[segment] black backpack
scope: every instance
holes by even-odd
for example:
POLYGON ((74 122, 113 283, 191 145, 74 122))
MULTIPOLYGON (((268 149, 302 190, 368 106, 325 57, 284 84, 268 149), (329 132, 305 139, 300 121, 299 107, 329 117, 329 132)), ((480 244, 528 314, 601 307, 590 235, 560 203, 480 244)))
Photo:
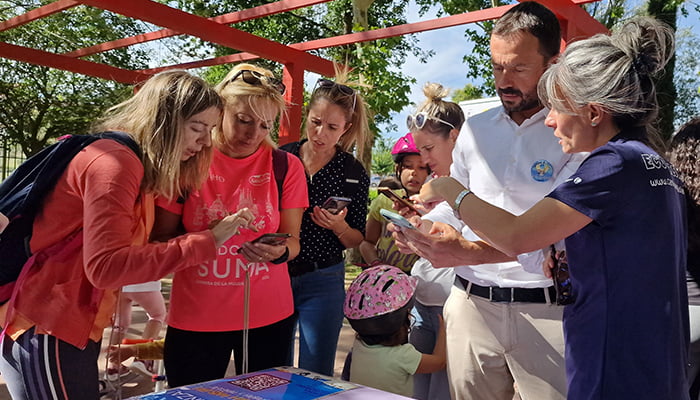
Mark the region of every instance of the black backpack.
POLYGON ((71 135, 49 146, 25 161, 4 181, 0 185, 0 210, 11 222, 0 235, 0 304, 3 304, 10 299, 14 285, 25 263, 31 255, 29 244, 31 237, 35 217, 43 205, 44 198, 52 190, 74 156, 91 143, 100 139, 111 139, 126 145, 140 158, 141 152, 137 143, 125 132, 108 131, 91 135, 71 135))

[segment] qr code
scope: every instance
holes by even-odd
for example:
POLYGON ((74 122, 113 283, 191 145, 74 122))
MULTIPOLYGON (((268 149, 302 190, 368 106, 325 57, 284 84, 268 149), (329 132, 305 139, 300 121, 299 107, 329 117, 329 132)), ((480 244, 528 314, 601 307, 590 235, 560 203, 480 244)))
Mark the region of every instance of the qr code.
POLYGON ((288 384, 292 381, 268 374, 261 374, 232 381, 229 382, 232 384, 248 390, 257 392, 258 391, 288 384))

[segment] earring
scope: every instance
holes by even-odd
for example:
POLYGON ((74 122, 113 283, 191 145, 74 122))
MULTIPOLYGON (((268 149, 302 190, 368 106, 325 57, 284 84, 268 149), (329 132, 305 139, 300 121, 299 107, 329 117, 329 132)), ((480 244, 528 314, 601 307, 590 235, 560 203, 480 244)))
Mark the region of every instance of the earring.
POLYGON ((596 127, 598 124, 597 122, 593 121, 592 120, 591 125, 592 127, 596 127))

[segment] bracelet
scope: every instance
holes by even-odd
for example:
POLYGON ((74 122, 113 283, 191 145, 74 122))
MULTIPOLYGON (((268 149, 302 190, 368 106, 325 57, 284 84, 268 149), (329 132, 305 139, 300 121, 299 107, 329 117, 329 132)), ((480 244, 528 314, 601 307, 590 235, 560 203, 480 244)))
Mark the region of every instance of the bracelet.
POLYGON ((472 192, 468 188, 463 190, 457 195, 457 196, 452 207, 455 215, 458 219, 461 219, 461 214, 460 216, 459 210, 463 200, 465 199, 467 195, 471 194, 472 192))
POLYGON ((287 261, 289 257, 289 248, 287 247, 285 247, 285 252, 279 257, 273 260, 268 261, 273 264, 281 264, 287 261))

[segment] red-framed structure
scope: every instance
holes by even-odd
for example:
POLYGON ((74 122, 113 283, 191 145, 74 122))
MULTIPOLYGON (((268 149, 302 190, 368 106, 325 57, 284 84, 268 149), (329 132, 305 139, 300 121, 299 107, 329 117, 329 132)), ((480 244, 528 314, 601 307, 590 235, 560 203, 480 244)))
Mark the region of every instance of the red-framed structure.
MULTIPOLYGON (((512 5, 491 8, 429 20, 288 45, 284 45, 231 27, 235 23, 323 3, 331 0, 283 0, 207 19, 149 0, 58 0, 0 23, 0 31, 8 30, 79 5, 92 6, 163 27, 161 30, 103 43, 61 54, 0 42, 0 57, 64 70, 128 84, 134 84, 145 80, 159 71, 176 68, 188 69, 261 58, 272 60, 283 64, 283 79, 288 89, 285 95, 288 102, 293 105, 281 125, 280 134, 280 144, 299 139, 302 114, 304 71, 310 71, 325 76, 334 76, 333 62, 306 52, 312 50, 381 39, 500 18, 512 5), (215 58, 145 70, 128 70, 82 59, 88 55, 168 37, 177 35, 191 35, 208 42, 229 47, 242 52, 215 58)), ((563 34, 562 46, 574 38, 607 32, 606 28, 583 10, 580 5, 598 0, 536 0, 552 10, 560 20, 563 34)))

